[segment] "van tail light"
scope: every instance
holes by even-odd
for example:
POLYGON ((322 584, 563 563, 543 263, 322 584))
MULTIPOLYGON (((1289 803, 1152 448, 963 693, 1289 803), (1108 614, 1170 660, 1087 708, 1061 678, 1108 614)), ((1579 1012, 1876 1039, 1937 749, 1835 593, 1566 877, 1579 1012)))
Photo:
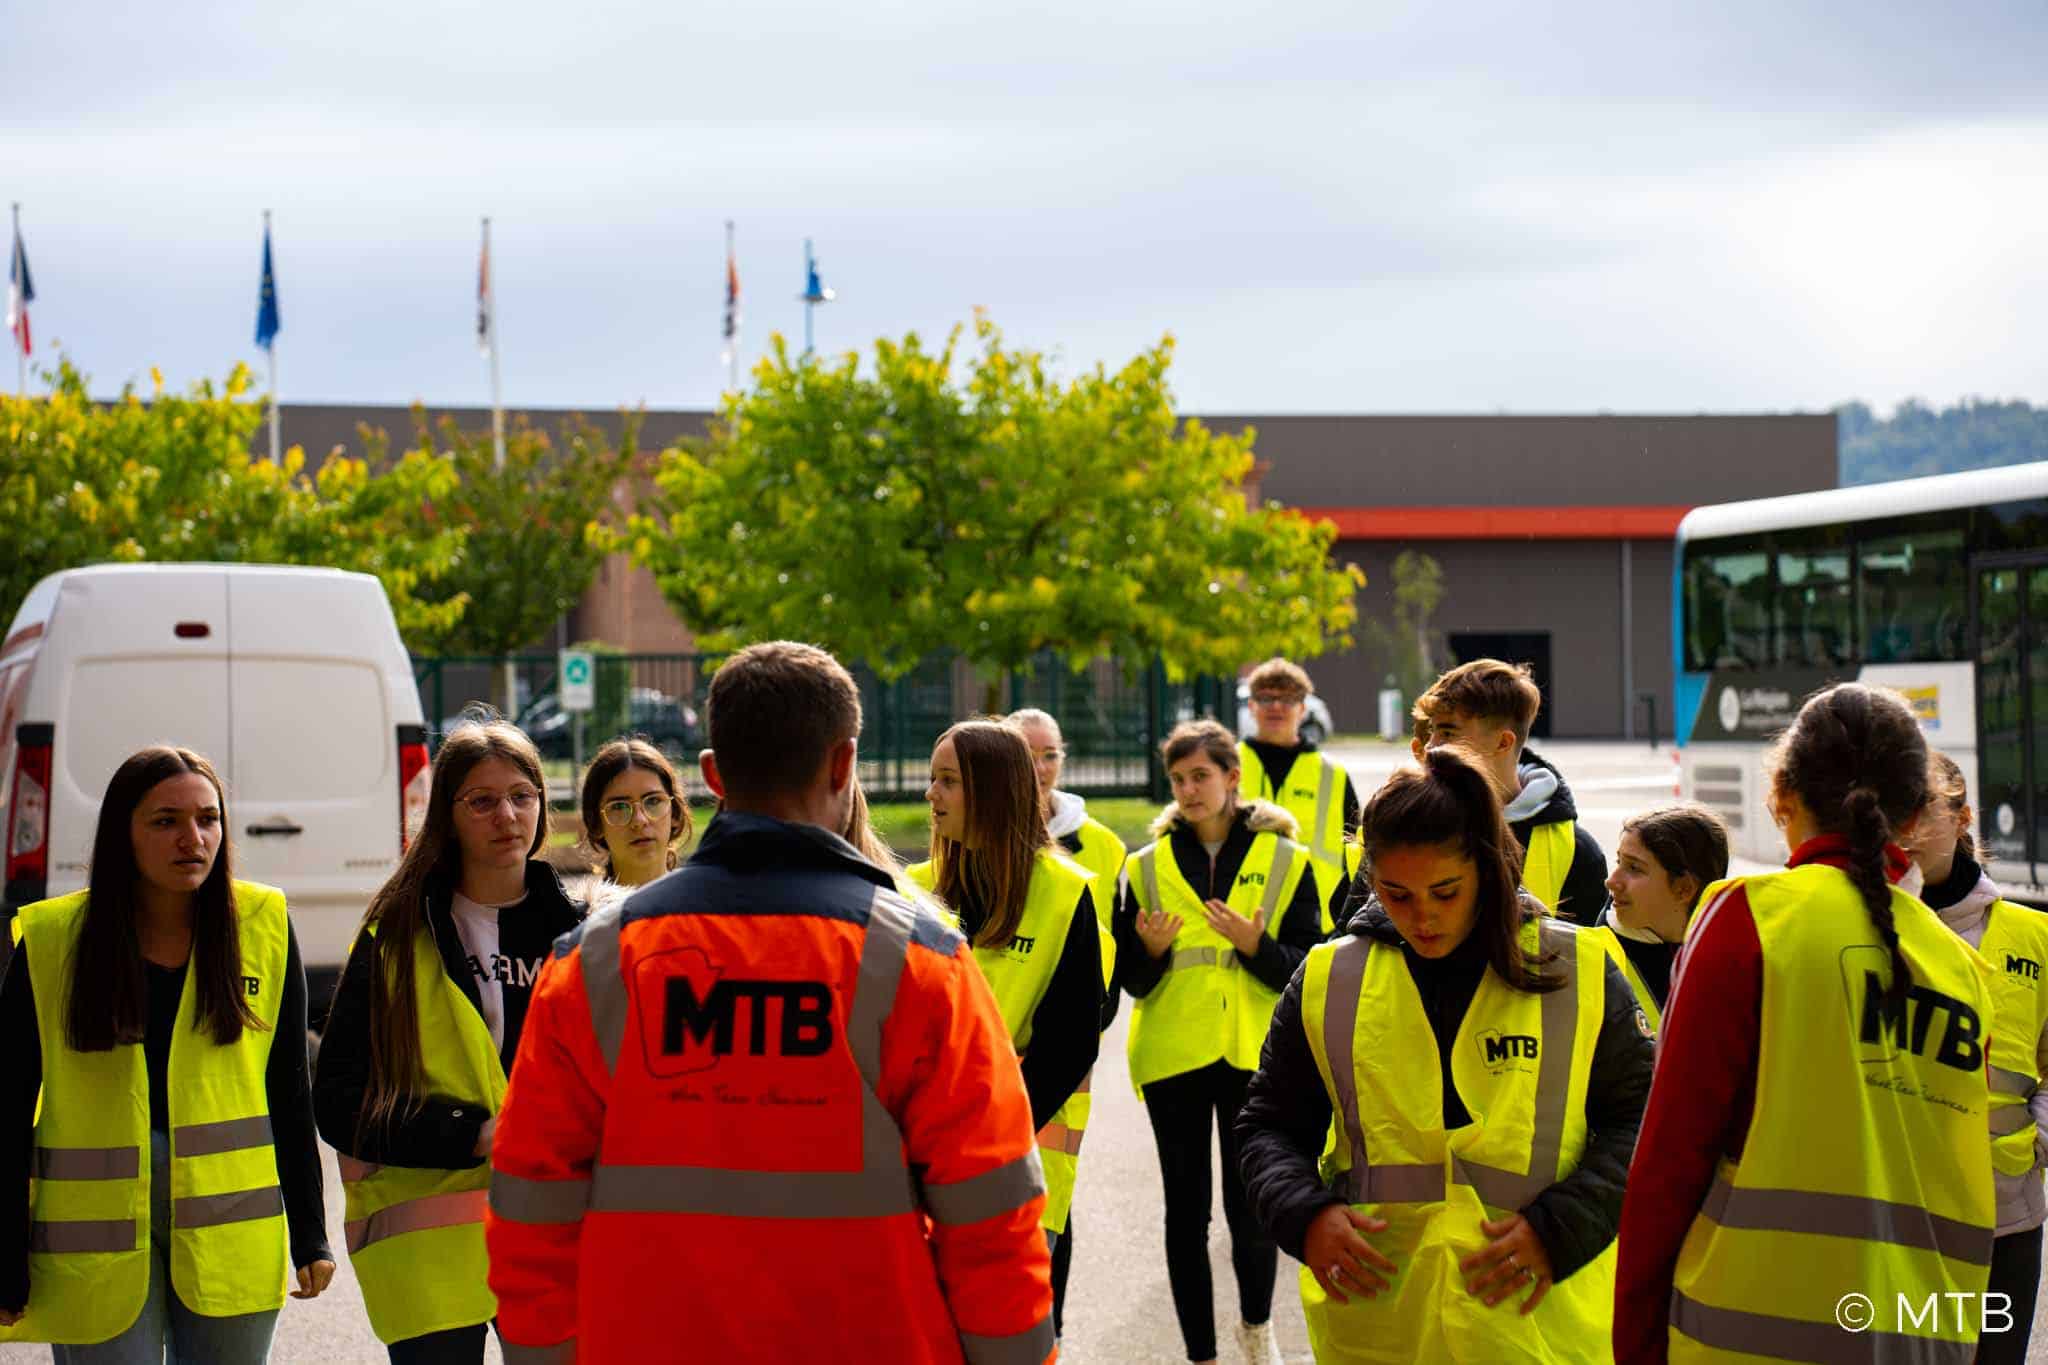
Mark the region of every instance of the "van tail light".
POLYGON ((23 723, 16 728, 17 758, 6 819, 5 896, 7 903, 17 907, 43 898, 47 888, 51 776, 53 761, 54 726, 47 723, 23 723))
POLYGON ((401 853, 408 846, 411 835, 423 824, 427 811, 431 772, 424 726, 400 725, 397 729, 401 853))

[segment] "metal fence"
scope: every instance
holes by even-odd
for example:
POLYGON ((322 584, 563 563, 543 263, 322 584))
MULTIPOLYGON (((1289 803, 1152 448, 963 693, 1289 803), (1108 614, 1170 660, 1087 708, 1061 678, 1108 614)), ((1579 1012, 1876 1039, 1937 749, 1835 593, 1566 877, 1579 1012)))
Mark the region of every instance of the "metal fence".
MULTIPOLYGON (((1206 714, 1236 728, 1235 683, 1215 676, 1170 683, 1162 666, 1097 659, 1076 670, 1048 651, 994 685, 957 655, 933 654, 895 682, 885 682, 862 664, 850 669, 861 694, 865 723, 860 743, 860 776, 872 800, 920 799, 926 786, 931 746, 951 723, 994 707, 1005 712, 1031 705, 1059 719, 1069 755, 1062 787, 1090 796, 1166 796, 1157 744, 1177 722, 1206 714)), ((595 654, 595 709, 564 714, 557 703, 557 655, 414 657, 413 662, 432 746, 475 704, 489 705, 528 731, 560 782, 572 781, 575 768, 603 742, 623 734, 645 734, 673 757, 694 794, 704 794, 694 755, 704 744, 702 720, 710 680, 722 656, 703 654, 595 654)))

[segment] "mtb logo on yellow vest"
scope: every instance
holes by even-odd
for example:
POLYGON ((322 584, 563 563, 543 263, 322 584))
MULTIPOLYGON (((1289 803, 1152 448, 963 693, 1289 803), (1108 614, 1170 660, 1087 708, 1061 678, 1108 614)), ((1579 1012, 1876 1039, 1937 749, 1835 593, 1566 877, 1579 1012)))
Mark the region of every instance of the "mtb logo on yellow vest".
MULTIPOLYGON (((22 1322, 0 1330, 0 1339, 79 1344, 106 1341, 136 1322, 148 1293, 151 1257, 149 1083, 141 1044, 82 1054, 63 1045, 73 965, 90 889, 23 907, 18 920, 35 1000, 43 1057, 43 1090, 35 1126, 29 1262, 30 1298, 22 1322)), ((187 972, 170 1046, 168 1080, 172 1228, 170 1285, 195 1314, 226 1316, 279 1309, 285 1298, 287 1238, 264 1079, 281 1003, 288 949, 288 924, 283 892, 257 883, 234 883, 241 955, 258 985, 248 1002, 260 1022, 226 1047, 199 1026, 193 972, 187 972)))
MULTIPOLYGON (((498 1304, 487 1283, 488 1261, 482 1224, 491 1172, 487 1162, 463 1171, 376 1165, 341 1156, 348 1254, 361 1285, 373 1332, 385 1343, 490 1321, 498 1304)), ((429 932, 423 927, 414 945, 414 986, 422 1045, 423 1093, 478 1099, 492 1115, 501 1110, 508 1079, 484 1021, 445 971, 429 932)), ((369 951, 366 938, 353 951, 369 951)))

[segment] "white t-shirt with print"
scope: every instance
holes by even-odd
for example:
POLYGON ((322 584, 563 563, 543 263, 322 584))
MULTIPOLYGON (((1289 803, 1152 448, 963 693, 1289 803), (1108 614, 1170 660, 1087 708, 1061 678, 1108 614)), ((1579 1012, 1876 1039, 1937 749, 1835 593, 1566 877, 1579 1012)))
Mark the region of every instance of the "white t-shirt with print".
POLYGON ((451 909, 455 926, 463 945, 470 972, 477 987, 480 1009, 495 1046, 502 1050, 504 1041, 504 978, 497 964, 501 963, 499 917, 502 907, 477 903, 457 891, 453 896, 451 909))

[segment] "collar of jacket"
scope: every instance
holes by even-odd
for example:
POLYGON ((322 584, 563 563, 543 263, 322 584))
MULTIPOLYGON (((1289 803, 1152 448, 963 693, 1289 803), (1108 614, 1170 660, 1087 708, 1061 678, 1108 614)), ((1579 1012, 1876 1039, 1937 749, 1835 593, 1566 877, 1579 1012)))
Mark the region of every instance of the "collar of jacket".
POLYGON ((1568 784, 1557 769, 1533 750, 1525 748, 1518 763, 1518 776, 1523 783, 1523 790, 1504 807, 1504 817, 1520 838, 1537 824, 1552 824, 1577 818, 1575 800, 1568 784))
MULTIPOLYGON (((1807 840, 1794 850, 1786 865, 1788 869, 1810 864, 1820 864, 1846 871, 1849 863, 1849 841, 1846 835, 1822 834, 1807 840)), ((1896 843, 1887 843, 1884 850, 1887 881, 1896 884, 1915 866, 1910 856, 1896 843)))
POLYGON ((822 827, 746 812, 723 810, 712 819, 689 861, 743 872, 775 868, 823 868, 851 873, 885 889, 895 886, 891 874, 867 861, 841 837, 822 827))

